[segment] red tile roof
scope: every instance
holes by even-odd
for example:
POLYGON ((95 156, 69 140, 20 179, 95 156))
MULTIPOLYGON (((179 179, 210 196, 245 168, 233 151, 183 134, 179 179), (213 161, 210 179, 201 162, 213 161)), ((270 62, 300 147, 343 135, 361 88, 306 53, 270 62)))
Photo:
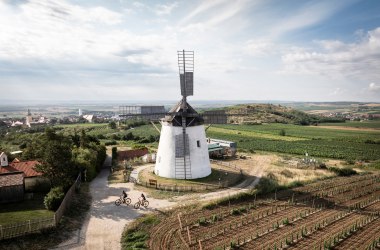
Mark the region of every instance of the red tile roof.
POLYGON ((0 174, 0 188, 3 187, 21 185, 23 185, 23 179, 24 181, 23 173, 19 172, 11 172, 13 173, 8 173, 0 174))
POLYGON ((147 148, 143 148, 143 149, 130 150, 122 151, 118 151, 118 159, 119 161, 126 160, 134 158, 143 156, 147 154, 149 152, 147 148))
POLYGON ((34 167, 38 164, 41 164, 37 161, 26 161, 22 162, 12 162, 6 167, 1 167, 0 172, 0 174, 3 173, 17 172, 19 171, 23 172, 25 177, 31 177, 40 176, 43 174, 41 173, 36 171, 34 167))

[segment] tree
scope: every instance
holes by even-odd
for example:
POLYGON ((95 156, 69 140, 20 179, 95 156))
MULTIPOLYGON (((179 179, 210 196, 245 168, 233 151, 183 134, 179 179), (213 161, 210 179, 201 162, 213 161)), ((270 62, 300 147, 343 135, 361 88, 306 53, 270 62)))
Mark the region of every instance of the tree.
POLYGON ((97 159, 98 153, 94 150, 86 148, 77 148, 73 149, 73 161, 76 166, 82 171, 86 170, 87 181, 89 181, 96 177, 97 171, 97 159))
POLYGON ((27 150, 33 158, 38 160, 42 163, 36 166, 36 170, 43 173, 46 177, 50 179, 52 186, 61 186, 65 188, 69 187, 72 184, 74 177, 78 172, 77 167, 73 164, 72 159, 72 141, 67 137, 61 134, 56 134, 53 129, 47 128, 44 134, 32 143, 27 146, 27 150))
POLYGON ((285 130, 283 129, 281 129, 279 133, 280 136, 285 136, 286 134, 285 130))
POLYGON ((116 129, 117 127, 116 123, 113 121, 111 121, 108 125, 110 129, 116 129))

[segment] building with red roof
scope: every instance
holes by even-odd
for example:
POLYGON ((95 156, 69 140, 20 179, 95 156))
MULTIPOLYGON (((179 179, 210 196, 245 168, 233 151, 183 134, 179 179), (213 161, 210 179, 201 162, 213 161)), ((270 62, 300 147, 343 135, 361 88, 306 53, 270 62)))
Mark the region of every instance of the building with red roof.
POLYGON ((22 172, 24 173, 24 177, 35 177, 40 176, 43 174, 41 172, 37 172, 35 168, 35 166, 41 163, 37 161, 32 160, 34 161, 13 161, 6 166, 7 167, 1 167, 0 169, 0 173, 20 172, 22 172))

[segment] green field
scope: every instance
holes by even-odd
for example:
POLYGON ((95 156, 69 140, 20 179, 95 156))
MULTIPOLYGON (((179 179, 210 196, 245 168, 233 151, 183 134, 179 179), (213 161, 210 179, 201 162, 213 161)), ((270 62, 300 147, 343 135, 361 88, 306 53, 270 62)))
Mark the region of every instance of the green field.
POLYGON ((214 125, 207 130, 207 136, 209 137, 234 141, 238 143, 238 148, 242 150, 253 151, 257 150, 296 154, 302 155, 308 152, 310 156, 342 159, 351 160, 375 160, 380 159, 380 144, 375 144, 371 142, 380 142, 380 131, 363 131, 335 130, 323 128, 285 124, 267 124, 263 125, 214 125), (285 130, 285 136, 280 136, 280 130, 285 130))
MULTIPOLYGON (((296 125, 275 123, 258 125, 212 125, 206 132, 207 137, 229 140, 237 142, 239 151, 253 152, 254 151, 265 151, 303 155, 307 152, 311 157, 331 158, 342 159, 351 161, 358 160, 380 160, 380 130, 375 129, 380 127, 380 121, 368 121, 366 122, 354 122, 323 124, 323 126, 336 126, 360 128, 371 128, 374 130, 354 130, 321 128, 317 126, 302 126, 296 125)), ((58 126, 64 134, 69 134, 80 133, 83 128, 88 135, 96 137, 103 143, 113 143, 108 145, 124 145, 131 146, 146 145, 150 148, 157 148, 158 144, 159 134, 151 124, 126 128, 111 129, 107 124, 81 124, 79 125, 72 125, 58 126), (128 134, 133 134, 133 139, 126 139, 128 134)), ((7 148, 15 150, 24 142, 33 138, 33 134, 12 132, 5 136, 1 144, 7 148)))
POLYGON ((376 120, 377 121, 367 121, 365 122, 353 121, 342 123, 324 123, 320 125, 327 126, 338 126, 345 127, 362 128, 368 128, 379 129, 380 131, 380 121, 376 120))

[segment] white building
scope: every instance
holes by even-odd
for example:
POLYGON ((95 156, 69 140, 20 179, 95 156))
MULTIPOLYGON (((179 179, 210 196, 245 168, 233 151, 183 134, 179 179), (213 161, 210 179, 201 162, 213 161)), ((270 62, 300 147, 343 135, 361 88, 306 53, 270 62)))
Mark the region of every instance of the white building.
POLYGON ((0 167, 4 167, 8 166, 8 160, 7 155, 3 152, 1 152, 0 157, 0 167))
POLYGON ((32 124, 33 120, 31 113, 29 108, 28 111, 26 118, 25 124, 29 127, 31 127, 31 122, 32 124))
POLYGON ((94 115, 83 115, 83 118, 87 120, 88 122, 92 123, 94 121, 95 117, 94 115))
POLYGON ((208 147, 202 118, 198 116, 197 112, 187 103, 185 102, 187 111, 186 126, 186 133, 185 138, 186 146, 184 145, 182 121, 183 101, 181 101, 168 112, 176 114, 174 115, 166 116, 161 122, 162 126, 158 150, 156 158, 155 173, 159 176, 168 178, 185 179, 193 179, 205 177, 211 174, 211 170, 208 151, 208 147))

